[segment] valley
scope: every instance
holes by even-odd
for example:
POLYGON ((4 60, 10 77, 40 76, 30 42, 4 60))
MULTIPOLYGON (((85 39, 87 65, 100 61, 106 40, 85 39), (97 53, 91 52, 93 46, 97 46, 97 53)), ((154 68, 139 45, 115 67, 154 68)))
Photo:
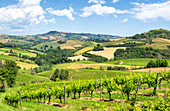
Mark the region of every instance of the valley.
POLYGON ((154 30, 128 37, 123 37, 104 34, 76 33, 55 31, 51 31, 47 33, 34 35, 18 36, 2 34, 0 36, 0 89, 1 87, 0 96, 0 110, 5 111, 20 111, 24 110, 29 111, 45 111, 49 110, 60 111, 72 111, 103 110, 134 110, 138 109, 143 111, 146 110, 158 110, 162 107, 169 111, 169 101, 170 86, 169 82, 170 76, 170 31, 161 29, 157 30, 154 30), (136 93, 138 86, 140 80, 140 85, 138 95, 136 93), (20 103, 20 98, 22 101, 22 109, 20 103), (21 98, 19 95, 21 92, 21 98))

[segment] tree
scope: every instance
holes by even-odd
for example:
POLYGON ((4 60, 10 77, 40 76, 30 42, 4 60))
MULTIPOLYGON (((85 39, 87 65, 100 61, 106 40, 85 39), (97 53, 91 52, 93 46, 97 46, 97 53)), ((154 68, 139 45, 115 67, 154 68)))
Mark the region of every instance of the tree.
POLYGON ((155 67, 156 66, 154 61, 152 60, 150 60, 147 65, 147 68, 155 67))
POLYGON ((50 78, 50 80, 56 81, 56 78, 58 78, 60 73, 59 70, 60 69, 56 69, 55 71, 50 78))
POLYGON ((17 64, 13 61, 9 60, 5 60, 4 67, 0 69, 0 76, 2 76, 6 81, 9 87, 13 87, 15 82, 15 79, 17 75, 18 69, 17 64))
POLYGON ((68 70, 61 69, 61 74, 60 72, 59 79, 62 80, 67 80, 69 75, 69 74, 68 70))
POLYGON ((5 82, 4 84, 5 80, 1 75, 0 77, 0 92, 5 92, 5 82))

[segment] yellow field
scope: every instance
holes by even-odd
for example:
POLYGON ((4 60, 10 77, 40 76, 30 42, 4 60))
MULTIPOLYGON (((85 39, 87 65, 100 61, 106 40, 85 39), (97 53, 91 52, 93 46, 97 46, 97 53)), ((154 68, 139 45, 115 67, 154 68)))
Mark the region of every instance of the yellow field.
MULTIPOLYGON (((165 68, 163 67, 158 67, 156 68, 149 68, 145 69, 133 70, 131 71, 138 72, 149 72, 150 69, 152 72, 164 72, 165 68)), ((167 66, 166 71, 169 71, 170 69, 170 67, 168 67, 167 66)))
MULTIPOLYGON (((133 68, 129 65, 116 65, 112 64, 100 63, 94 63, 90 64, 84 63, 80 63, 74 62, 76 63, 69 63, 59 64, 54 67, 54 68, 63 69, 79 69, 87 67, 92 67, 90 68, 98 69, 99 71, 101 65, 102 67, 102 68, 106 70, 108 66, 113 66, 111 67, 118 66, 125 67, 129 69, 131 69, 133 68)), ((141 66, 136 66, 136 68, 143 67, 141 66)))
POLYGON ((146 45, 140 47, 152 47, 158 49, 168 49, 167 45, 169 45, 170 44, 170 40, 161 38, 155 38, 154 40, 153 38, 153 42, 150 46, 150 44, 146 44, 146 45))
POLYGON ((94 48, 92 47, 86 47, 76 52, 75 55, 80 55, 85 52, 89 50, 92 50, 94 48))
MULTIPOLYGON (((22 55, 27 55, 32 57, 36 57, 36 54, 35 53, 28 52, 20 49, 18 49, 16 48, 16 49, 13 49, 13 48, 0 48, 1 50, 8 51, 9 52, 12 49, 12 51, 16 52, 16 53, 18 53, 18 54, 21 53, 22 55)), ((4 54, 7 55, 7 54, 3 53, 4 54)), ((1 53, 2 53, 2 52, 1 53)))
POLYGON ((18 66, 20 66, 23 70, 24 68, 28 69, 38 67, 38 65, 36 64, 30 64, 23 62, 16 62, 18 66))
POLYGON ((81 55, 77 55, 79 56, 70 57, 67 59, 75 60, 80 59, 81 60, 85 59, 86 61, 88 58, 81 55))
POLYGON ((114 58, 114 52, 118 49, 126 49, 126 47, 122 47, 110 48, 105 48, 105 46, 103 51, 92 51, 88 52, 88 53, 97 55, 105 57, 109 59, 114 58))

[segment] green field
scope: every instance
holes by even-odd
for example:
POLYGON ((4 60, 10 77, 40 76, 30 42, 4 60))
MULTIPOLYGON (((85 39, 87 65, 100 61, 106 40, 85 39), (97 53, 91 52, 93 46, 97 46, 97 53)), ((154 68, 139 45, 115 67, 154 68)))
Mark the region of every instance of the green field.
POLYGON ((23 69, 24 68, 28 69, 36 67, 38 67, 38 65, 34 63, 34 62, 30 60, 24 59, 24 62, 21 62, 18 60, 23 59, 18 57, 13 56, 9 56, 0 54, 0 60, 11 60, 16 62, 18 66, 19 66, 23 69))
MULTIPOLYGON (((69 73, 69 77, 70 75, 69 79, 71 80, 75 79, 73 80, 80 80, 93 79, 97 79, 95 78, 99 79, 102 78, 106 76, 110 78, 111 77, 115 77, 115 75, 122 75, 131 73, 132 72, 122 71, 113 71, 101 70, 97 70, 81 69, 77 70, 79 69, 68 69, 69 73)), ((39 76, 45 77, 49 78, 54 72, 54 70, 50 71, 48 71, 36 74, 39 76)))
MULTIPOLYGON (((149 61, 152 60, 156 61, 158 59, 152 59, 142 58, 140 59, 123 59, 121 60, 109 61, 105 63, 110 64, 116 64, 120 61, 123 61, 125 63, 123 64, 122 65, 133 65, 142 66, 146 66, 149 61)), ((168 63, 170 67, 170 60, 168 60, 168 63)), ((120 65, 120 66, 121 66, 121 65, 120 65)))
POLYGON ((25 83, 26 84, 31 83, 31 81, 40 82, 44 82, 42 81, 46 82, 50 82, 51 81, 47 78, 41 77, 35 75, 31 75, 31 71, 21 70, 19 70, 16 78, 16 84, 21 84, 25 83))
POLYGON ((54 49, 55 48, 59 47, 59 44, 55 41, 53 42, 44 42, 39 44, 32 47, 30 48, 37 48, 39 50, 45 50, 40 48, 43 47, 46 45, 48 45, 48 48, 46 49, 50 49, 51 45, 54 49))
POLYGON ((15 54, 16 52, 18 56, 20 52, 22 56, 23 55, 26 55, 31 57, 35 57, 37 55, 35 53, 29 52, 20 48, 13 48, 9 47, 11 48, 6 47, 4 48, 0 48, 0 54, 4 53, 2 54, 6 55, 4 54, 8 54, 10 53, 5 53, 6 51, 10 52, 11 49, 15 54))

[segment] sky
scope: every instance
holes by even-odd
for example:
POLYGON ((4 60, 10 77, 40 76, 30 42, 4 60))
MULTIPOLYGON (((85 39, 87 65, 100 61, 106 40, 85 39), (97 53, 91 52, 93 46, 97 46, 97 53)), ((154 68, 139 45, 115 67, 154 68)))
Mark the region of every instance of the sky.
POLYGON ((0 0, 0 34, 21 35, 29 35, 40 34, 45 33, 49 31, 59 31, 79 33, 107 34, 123 36, 131 36, 135 34, 140 33, 146 32, 150 30, 163 28, 164 29, 170 30, 170 0, 0 0))

